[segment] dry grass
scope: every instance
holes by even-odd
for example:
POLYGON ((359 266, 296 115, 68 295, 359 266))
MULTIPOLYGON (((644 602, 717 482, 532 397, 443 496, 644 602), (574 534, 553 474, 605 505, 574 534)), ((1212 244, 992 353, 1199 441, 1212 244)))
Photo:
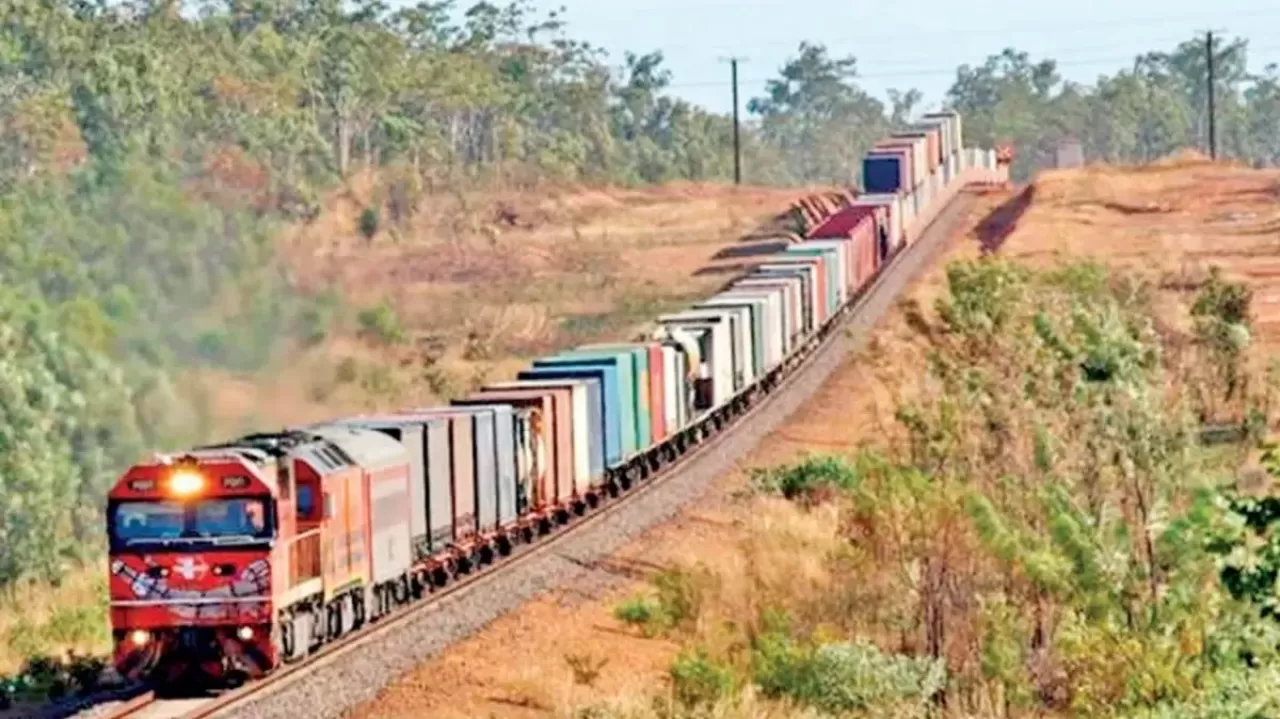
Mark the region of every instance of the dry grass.
POLYGON ((74 651, 79 654, 105 654, 111 649, 104 604, 107 570, 103 565, 74 571, 56 587, 40 584, 18 586, 0 594, 0 675, 10 675, 19 670, 26 659, 35 652, 54 650, 58 652, 74 651))

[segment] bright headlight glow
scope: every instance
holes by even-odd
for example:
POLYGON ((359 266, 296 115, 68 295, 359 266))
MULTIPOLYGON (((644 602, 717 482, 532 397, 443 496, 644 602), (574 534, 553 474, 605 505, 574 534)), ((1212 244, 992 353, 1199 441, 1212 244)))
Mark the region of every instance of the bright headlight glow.
POLYGON ((189 470, 178 470, 169 477, 168 487, 171 494, 178 496, 189 496, 198 493, 204 488, 205 480, 203 476, 196 472, 189 470))
POLYGON ((254 632, 252 628, 247 626, 241 626, 237 631, 237 635, 240 640, 246 642, 251 640, 254 636, 254 632))
POLYGON ((137 646, 145 646, 150 640, 150 634, 147 630, 141 629, 135 629, 129 634, 130 641, 137 646))

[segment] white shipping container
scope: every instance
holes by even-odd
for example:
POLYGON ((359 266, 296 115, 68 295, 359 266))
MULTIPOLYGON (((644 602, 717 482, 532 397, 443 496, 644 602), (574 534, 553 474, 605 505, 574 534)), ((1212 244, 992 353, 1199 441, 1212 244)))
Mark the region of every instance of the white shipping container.
POLYGON ((821 313, 817 280, 817 267, 813 265, 775 264, 765 264, 756 268, 754 277, 805 277, 800 289, 801 325, 800 335, 805 336, 812 332, 821 320, 821 313))
POLYGON ((746 350, 745 381, 749 383, 762 374, 768 365, 765 343, 765 329, 766 299, 762 296, 748 298, 740 297, 728 297, 722 292, 697 305, 696 308, 717 308, 730 309, 743 312, 745 345, 739 340, 740 349, 746 350))
POLYGON ((785 334, 783 297, 786 290, 780 289, 765 289, 753 290, 749 288, 733 288, 715 296, 712 301, 717 302, 752 301, 758 303, 762 316, 762 326, 763 336, 759 338, 764 358, 764 369, 768 370, 780 363, 784 357, 783 340, 785 334))
POLYGON ((699 379, 710 379, 712 384, 712 404, 719 407, 734 394, 734 369, 731 319, 729 313, 710 311, 686 311, 658 318, 661 324, 679 327, 689 332, 699 339, 699 346, 708 352, 703 355, 698 374, 699 379))
POLYGON ((802 285, 799 278, 775 277, 757 277, 740 278, 731 285, 730 291, 776 291, 781 290, 783 332, 782 339, 782 351, 784 355, 789 354, 802 329, 802 285))

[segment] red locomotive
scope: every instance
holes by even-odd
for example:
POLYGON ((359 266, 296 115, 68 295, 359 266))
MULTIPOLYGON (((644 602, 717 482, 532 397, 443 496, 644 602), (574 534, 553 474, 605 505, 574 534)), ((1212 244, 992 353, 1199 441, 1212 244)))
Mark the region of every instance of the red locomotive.
POLYGON ((237 681, 264 676, 283 661, 303 656, 314 646, 346 632, 408 600, 410 589, 410 459, 404 446, 382 432, 332 425, 272 435, 254 435, 226 445, 202 448, 177 457, 162 456, 130 468, 109 493, 110 597, 116 667, 130 679, 144 676, 170 683, 184 679, 237 681))

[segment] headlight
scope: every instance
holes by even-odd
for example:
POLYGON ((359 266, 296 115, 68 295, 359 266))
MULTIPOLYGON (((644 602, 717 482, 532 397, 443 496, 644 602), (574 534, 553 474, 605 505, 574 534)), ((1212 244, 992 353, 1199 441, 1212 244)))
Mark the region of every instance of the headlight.
POLYGON ((242 626, 237 631, 237 636, 241 641, 248 642, 254 637, 254 630, 248 626, 242 626))
POLYGON ((141 629, 136 629, 131 632, 129 636, 130 641, 136 646, 141 647, 149 643, 151 636, 149 631, 141 629))

